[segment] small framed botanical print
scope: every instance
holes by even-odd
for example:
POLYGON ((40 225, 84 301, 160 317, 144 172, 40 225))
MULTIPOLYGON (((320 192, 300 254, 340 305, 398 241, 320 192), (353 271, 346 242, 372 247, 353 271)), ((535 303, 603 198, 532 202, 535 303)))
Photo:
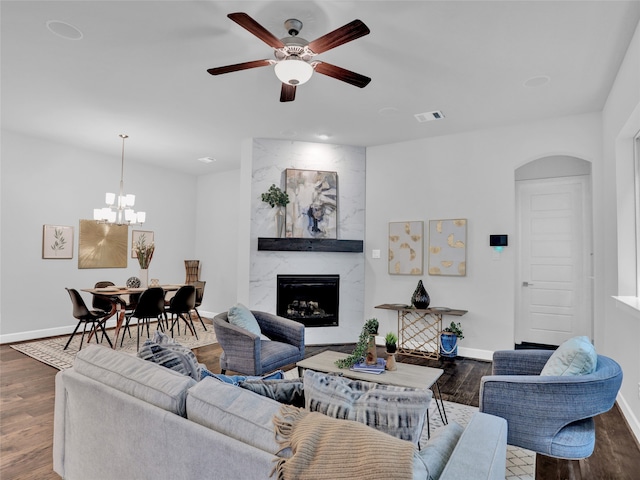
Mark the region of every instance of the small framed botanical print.
POLYGON ((42 259, 73 259, 73 244, 74 230, 72 226, 47 225, 43 225, 42 259))

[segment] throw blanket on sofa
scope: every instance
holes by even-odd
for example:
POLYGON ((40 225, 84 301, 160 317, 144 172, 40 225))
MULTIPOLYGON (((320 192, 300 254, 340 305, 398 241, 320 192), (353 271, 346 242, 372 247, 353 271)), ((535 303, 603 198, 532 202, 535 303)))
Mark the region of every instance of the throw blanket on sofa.
POLYGON ((411 479, 413 456, 415 446, 410 442, 396 438, 355 421, 335 419, 317 412, 310 412, 284 404, 273 420, 277 439, 283 450, 290 446, 293 453, 292 457, 279 459, 274 470, 279 480, 334 480, 338 478, 360 479, 375 478, 411 479))

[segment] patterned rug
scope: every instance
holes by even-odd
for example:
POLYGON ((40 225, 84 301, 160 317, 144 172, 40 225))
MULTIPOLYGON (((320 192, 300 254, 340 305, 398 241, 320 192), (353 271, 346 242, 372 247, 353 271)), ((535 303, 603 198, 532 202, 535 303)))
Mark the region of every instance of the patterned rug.
MULTIPOLYGON (((534 480, 535 476, 535 453, 531 451, 509 445, 507 445, 506 462, 505 480, 534 480)), ((478 411, 477 407, 469 406, 447 401, 443 401, 448 422, 454 421, 464 427, 467 425, 471 417, 478 411)), ((429 409, 430 429, 431 435, 438 428, 443 426, 435 401, 432 401, 429 409)), ((293 369, 285 372, 285 378, 298 378, 297 369, 293 369)), ((421 439, 422 445, 428 441, 428 437, 426 429, 421 439)))
MULTIPOLYGON (((80 345, 81 331, 79 335, 77 332, 66 351, 63 349, 70 336, 53 337, 41 340, 20 343, 11 345, 12 348, 25 354, 37 360, 60 370, 68 369, 72 366, 80 345)), ((194 323, 198 339, 189 332, 185 333, 183 323, 181 327, 181 334, 177 335, 177 327, 174 331, 174 339, 182 345, 192 349, 216 343, 216 336, 210 321, 203 319, 208 328, 206 332, 199 321, 195 319, 194 323)), ((132 336, 125 335, 123 346, 119 347, 122 336, 122 330, 118 340, 117 349, 131 354, 137 354, 136 341, 136 327, 134 324, 131 330, 132 336)), ((115 329, 106 329, 112 343, 115 329)), ((150 330, 151 337, 157 328, 152 324, 150 330)), ((140 344, 144 343, 145 336, 141 335, 140 344)), ((87 335, 82 346, 86 345, 87 335)), ((109 346, 105 339, 104 345, 109 346)), ((96 343, 94 338, 91 343, 96 343)))

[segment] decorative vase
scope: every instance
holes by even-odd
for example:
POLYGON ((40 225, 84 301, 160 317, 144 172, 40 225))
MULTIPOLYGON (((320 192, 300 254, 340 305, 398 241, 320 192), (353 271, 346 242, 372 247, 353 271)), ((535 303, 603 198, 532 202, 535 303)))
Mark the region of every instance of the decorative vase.
POLYGON ((141 267, 139 276, 140 280, 140 287, 143 288, 148 288, 148 269, 142 268, 141 267))
POLYGON ((370 333, 367 346, 365 362, 368 365, 377 365, 377 349, 375 341, 375 335, 370 333))
POLYGON ((390 371, 394 371, 397 370, 395 355, 395 353, 391 353, 387 352, 387 356, 385 369, 390 371))
POLYGON ((427 309, 430 303, 430 298, 426 290, 423 285, 422 280, 419 280, 418 284, 415 290, 411 299, 411 304, 417 309, 427 309))
POLYGON ((276 234, 276 238, 282 238, 284 230, 285 222, 285 216, 282 207, 278 206, 276 209, 274 217, 275 221, 276 234))

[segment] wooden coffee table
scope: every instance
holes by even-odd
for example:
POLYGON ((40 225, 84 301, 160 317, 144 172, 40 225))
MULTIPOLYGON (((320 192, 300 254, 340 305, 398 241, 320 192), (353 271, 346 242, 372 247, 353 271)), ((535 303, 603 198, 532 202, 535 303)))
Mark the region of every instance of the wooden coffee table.
POLYGON ((304 368, 325 373, 334 373, 349 378, 390 385, 422 389, 434 388, 434 397, 443 425, 448 423, 441 394, 437 382, 444 372, 442 369, 396 362, 397 370, 376 374, 352 371, 347 368, 341 369, 336 366, 335 362, 340 359, 347 358, 348 354, 328 350, 300 361, 296 363, 301 379, 304 368))

